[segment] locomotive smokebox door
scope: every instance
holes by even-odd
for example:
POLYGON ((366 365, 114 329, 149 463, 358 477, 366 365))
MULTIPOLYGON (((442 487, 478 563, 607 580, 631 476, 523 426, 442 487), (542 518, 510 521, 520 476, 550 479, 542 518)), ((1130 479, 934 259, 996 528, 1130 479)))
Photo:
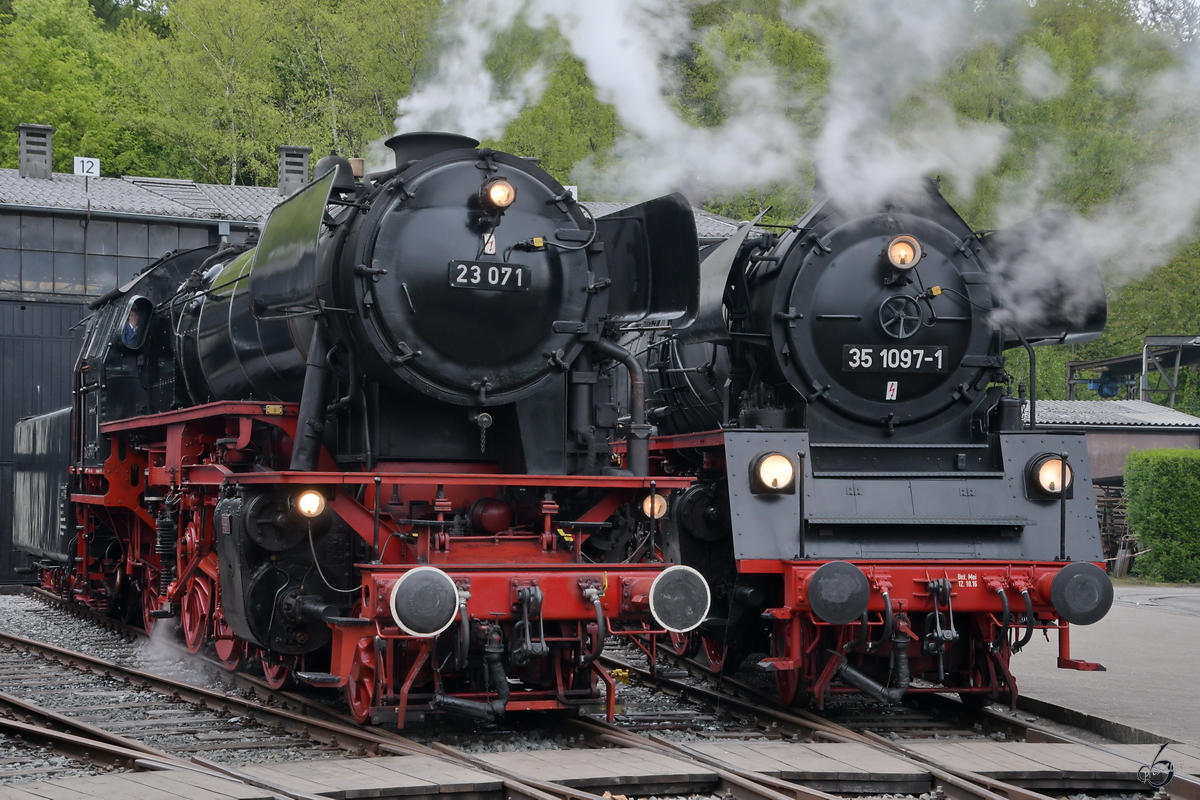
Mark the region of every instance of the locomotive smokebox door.
POLYGON ((782 271, 770 321, 778 367, 792 385, 811 393, 823 416, 831 414, 876 428, 910 425, 934 417, 962 399, 959 386, 975 386, 983 375, 981 366, 966 358, 969 354, 987 351, 992 331, 987 315, 977 310, 991 308, 986 275, 980 272, 977 261, 959 248, 960 234, 935 220, 897 211, 844 221, 829 231, 822 240, 830 251, 818 246, 789 259, 782 271), (892 263, 893 259, 903 261, 903 270, 892 263), (901 256, 893 252, 903 244, 901 256))
MULTIPOLYGON (((532 163, 505 154, 459 147, 437 152, 409 166, 387 187, 347 244, 342 259, 353 279, 342 286, 359 313, 350 322, 352 338, 366 345, 357 352, 360 365, 384 383, 455 405, 482 408, 524 401, 551 386, 584 348, 580 336, 600 322, 608 294, 593 291, 594 224, 576 205, 559 201, 565 189, 532 163)), ((405 140, 420 153, 447 141, 405 140)))

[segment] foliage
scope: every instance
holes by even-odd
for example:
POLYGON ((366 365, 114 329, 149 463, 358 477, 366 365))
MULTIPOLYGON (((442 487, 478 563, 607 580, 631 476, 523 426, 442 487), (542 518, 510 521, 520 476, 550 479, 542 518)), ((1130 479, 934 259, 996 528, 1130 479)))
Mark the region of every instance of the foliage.
MULTIPOLYGON (((991 44, 972 52, 942 83, 941 92, 964 117, 1002 123, 1013 134, 998 168, 968 196, 951 197, 966 219, 979 230, 998 226, 1002 211, 1010 222, 1055 205, 1083 213, 1119 198, 1150 165, 1161 163, 1182 120, 1171 120, 1151 129, 1138 116, 1144 110, 1146 78, 1174 65, 1179 56, 1169 45, 1170 40, 1148 29, 1146 9, 1118 0, 1042 0, 1032 6, 1030 23, 1023 35, 1002 46, 991 44), (1039 65, 1059 78, 1060 85, 1031 89, 1029 78, 1030 65, 1039 65), (1041 205, 1023 209, 1019 188, 1037 183, 1041 188, 1041 205)), ((1193 301, 1200 289, 1200 249, 1195 242, 1149 276, 1122 286, 1122 279, 1112 276, 1109 293, 1109 323, 1103 336, 1089 344, 1037 348, 1038 377, 1037 396, 1041 399, 1064 399, 1068 363, 1139 352, 1145 335, 1200 333, 1200 310, 1193 301)), ((1021 349, 1008 351, 1008 368, 1018 382, 1028 382, 1028 359, 1021 349)), ((1194 373, 1177 401, 1178 408, 1199 407, 1194 373)), ((1156 10, 1157 30, 1168 27, 1164 9, 1156 10)), ((1077 386, 1077 398, 1097 397, 1077 386)))
POLYGON ((563 183, 567 182, 572 168, 585 157, 604 153, 611 148, 620 131, 619 119, 612 107, 599 101, 584 72, 583 64, 573 57, 563 56, 555 64, 539 102, 523 110, 501 139, 487 144, 496 148, 539 159, 541 167, 563 183))
MULTIPOLYGON (((809 140, 815 138, 818 129, 817 100, 826 91, 830 68, 822 43, 814 34, 793 28, 779 17, 779 3, 771 0, 744 0, 740 2, 715 2, 697 6, 691 18, 697 35, 690 49, 678 58, 675 67, 678 80, 676 103, 684 118, 698 127, 712 127, 724 123, 735 100, 735 80, 746 74, 772 74, 781 90, 793 98, 790 116, 809 140)), ((703 206, 706 210, 740 220, 750 219, 769 208, 765 223, 789 224, 795 221, 812 202, 814 178, 810 165, 800 181, 757 187, 736 193, 705 197, 703 206)))
MULTIPOLYGON (((435 0, 248 0, 232 5, 204 0, 0 0, 0 128, 10 131, 21 121, 55 126, 55 170, 70 171, 72 155, 99 156, 105 174, 159 175, 225 183, 274 184, 279 144, 308 145, 317 157, 332 149, 353 156, 394 131, 395 104, 429 70, 439 16, 452 5, 435 0)), ((995 41, 984 32, 964 52, 932 91, 965 119, 1003 124, 1012 134, 997 168, 974 187, 946 186, 967 220, 981 230, 1012 220, 1026 186, 1039 184, 1041 202, 1086 212, 1121 198, 1135 176, 1163 160, 1176 135, 1195 124, 1185 114, 1143 125, 1144 89, 1158 73, 1184 60, 1196 27, 1196 10, 1170 0, 1037 0, 1020 35, 995 41)), ((737 103, 739 79, 769 73, 790 99, 788 113, 810 141, 818 135, 831 69, 823 41, 784 20, 801 0, 712 0, 690 5, 693 38, 674 58, 670 100, 689 123, 699 127, 721 126, 737 103)), ((547 67, 546 89, 537 103, 523 110, 493 146, 536 158, 562 181, 584 157, 603 165, 623 130, 613 108, 599 100, 583 66, 556 33, 519 24, 496 40, 486 65, 501 87, 539 61, 547 67)), ((1101 339, 1083 346, 1039 348, 1039 398, 1063 398, 1066 362, 1137 352, 1145 335, 1200 333, 1200 244, 1193 243, 1149 276, 1110 291, 1109 328, 1101 339)), ((791 223, 813 199, 812 168, 797 181, 704 199, 707 210, 747 220, 769 205, 768 222, 791 223)), ((1193 369, 1184 374, 1178 407, 1200 410, 1200 380, 1193 369)), ((16 167, 15 136, 0 137, 0 166, 16 167)), ((1019 381, 1027 378, 1024 352, 1009 352, 1009 369, 1019 381)), ((999 0, 980 0, 975 7, 984 12, 999 0)))
POLYGON ((1137 560, 1136 569, 1139 574, 1152 581, 1200 582, 1200 527, 1195 523, 1200 517, 1200 450, 1152 450, 1134 452, 1129 455, 1125 470, 1125 490, 1128 524, 1150 552, 1137 560))
MULTIPOLYGON (((122 88, 132 81, 118 63, 113 43, 87 5, 77 0, 14 0, 12 21, 0 27, 0 130, 11 131, 22 121, 55 126, 54 170, 70 172, 74 155, 99 157, 106 174, 133 172, 153 173, 163 166, 155 146, 146 140, 145 131, 130 118, 122 88)), ((0 165, 16 167, 16 136, 10 134, 0 139, 0 165)))
MULTIPOLYGON (((167 8, 109 0, 14 0, 12 20, 0 26, 0 126, 10 130, 21 121, 55 126, 55 169, 69 171, 73 155, 99 156, 105 175, 134 174, 193 178, 206 182, 272 184, 277 179, 277 146, 285 143, 311 146, 318 155, 335 148, 350 155, 365 151, 367 143, 391 133, 396 99, 411 89, 427 50, 440 4, 435 0, 329 0, 317 2, 247 0, 231 6, 211 0, 173 0, 167 8)), ((16 166, 16 140, 6 136, 0 146, 0 165, 16 166)))

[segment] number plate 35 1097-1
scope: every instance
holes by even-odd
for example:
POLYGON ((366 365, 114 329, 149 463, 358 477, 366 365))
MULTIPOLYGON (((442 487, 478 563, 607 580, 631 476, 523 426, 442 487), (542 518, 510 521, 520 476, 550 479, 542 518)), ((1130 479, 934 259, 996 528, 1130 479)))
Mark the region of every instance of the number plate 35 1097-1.
POLYGON ((949 357, 946 346, 925 346, 905 347, 865 345, 843 345, 842 370, 846 372, 899 372, 944 373, 949 370, 949 357))
POLYGON ((500 262, 466 261, 450 261, 448 273, 450 287, 482 290, 525 291, 530 290, 530 272, 527 266, 500 262))

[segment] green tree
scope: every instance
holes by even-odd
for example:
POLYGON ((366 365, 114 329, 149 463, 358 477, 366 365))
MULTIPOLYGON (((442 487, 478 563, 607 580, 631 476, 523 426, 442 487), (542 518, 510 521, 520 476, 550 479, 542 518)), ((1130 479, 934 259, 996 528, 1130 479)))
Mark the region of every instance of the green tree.
MULTIPOLYGON (((995 172, 983 181, 969 200, 951 197, 966 219, 977 228, 991 228, 1057 205, 1085 214, 1119 201, 1153 165, 1164 163, 1183 135, 1191 135, 1197 120, 1185 113, 1151 118, 1147 111, 1155 77, 1178 63, 1178 55, 1167 38, 1148 28, 1146 16, 1125 0, 1046 0, 1031 7, 1028 26, 1021 35, 1003 45, 989 44, 970 53, 943 80, 938 89, 964 118, 1000 122, 1011 132, 1008 148, 995 172)), ((1148 278, 1123 288, 1115 275, 1110 279, 1108 328, 1100 339, 1084 345, 1038 348, 1038 398, 1061 399, 1066 395, 1066 363, 1139 351, 1143 335, 1186 332, 1200 324, 1194 306, 1199 249, 1194 244, 1148 278)), ((1023 382, 1029 377, 1024 351, 1009 351, 1009 370, 1023 382)))
POLYGON ((193 177, 215 183, 272 183, 278 171, 274 148, 290 139, 285 119, 275 100, 278 91, 272 67, 271 33, 278 29, 274 8, 261 0, 247 0, 231 5, 211 0, 179 0, 171 4, 167 20, 172 35, 161 39, 138 21, 127 22, 121 30, 127 69, 139 76, 142 120, 160 137, 179 148, 191 164, 193 177))
MULTIPOLYGON (((121 65, 113 37, 105 32, 85 0, 14 0, 12 22, 0 26, 0 129, 11 132, 18 123, 31 122, 55 126, 54 170, 71 172, 74 155, 99 157, 105 175, 133 172, 156 175, 165 163, 151 132, 130 115, 123 88, 134 81, 121 65)), ((0 136, 0 164, 11 168, 17 165, 16 136, 0 136)))
MULTIPOLYGON (((548 76, 547 85, 538 103, 523 110, 501 139, 487 144, 499 149, 539 159, 541 167, 562 182, 568 182, 572 168, 585 157, 598 154, 602 156, 611 148, 621 130, 614 108, 597 100, 594 88, 586 76, 582 63, 569 55, 560 58, 548 76)), ((587 198, 587 187, 581 187, 581 192, 587 198)))
POLYGON ((294 141, 312 146, 319 153, 335 150, 346 155, 363 153, 368 142, 394 132, 395 101, 409 92, 428 48, 433 24, 441 6, 434 0, 383 0, 375 3, 362 0, 303 2, 292 0, 274 6, 279 24, 271 36, 277 102, 294 141))
MULTIPOLYGON (((779 83, 780 90, 797 99, 789 115, 809 139, 815 138, 819 124, 819 99, 826 91, 831 66, 820 41, 813 34, 790 27, 779 16, 777 2, 724 2, 698 7, 692 21, 701 32, 690 51, 676 63, 680 81, 678 103, 688 121, 703 127, 717 126, 727 120, 734 98, 736 78, 748 72, 771 73, 779 83)), ((771 208, 764 222, 790 224, 812 203, 813 172, 809 166, 799 182, 777 184, 704 199, 705 209, 737 219, 750 219, 766 208, 771 208)))

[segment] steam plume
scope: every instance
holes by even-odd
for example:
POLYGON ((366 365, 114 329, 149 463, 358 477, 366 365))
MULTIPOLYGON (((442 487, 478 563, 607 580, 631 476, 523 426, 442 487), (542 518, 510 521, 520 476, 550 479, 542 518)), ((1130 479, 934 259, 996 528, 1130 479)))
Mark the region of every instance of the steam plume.
MULTIPOLYGON (((1007 48, 1026 30, 1031 6, 1023 0, 809 0, 784 14, 789 23, 822 37, 831 66, 828 94, 821 98, 794 95, 766 65, 727 67, 728 107, 723 124, 702 130, 687 123, 674 101, 673 59, 693 44, 689 3, 676 0, 457 0, 447 12, 443 48, 433 79, 398 105, 400 131, 441 129, 494 139, 523 107, 537 100, 544 84, 545 64, 499 84, 484 65, 494 38, 520 20, 537 30, 556 30, 571 53, 583 63, 600 99, 614 107, 625 131, 605 165, 589 160, 577 166, 574 177, 592 199, 642 199, 691 184, 707 194, 776 185, 796 179, 804 167, 813 166, 823 189, 838 194, 840 204, 866 208, 934 173, 949 178, 958 195, 969 196, 980 178, 993 173, 1013 139, 1002 124, 964 119, 939 96, 936 85, 977 49, 990 44, 1007 48), (795 111, 819 112, 822 122, 815 138, 804 134, 795 111)), ((1137 122, 1169 152, 1157 159, 1162 166, 1128 174, 1118 198, 1075 218, 1075 228, 1102 263, 1111 285, 1143 275, 1194 235, 1200 188, 1200 61, 1184 54, 1178 67, 1133 86, 1134 77, 1109 64, 1095 75, 1098 91, 1138 91, 1143 103, 1137 122)), ((1003 185, 997 217, 1004 226, 1056 205, 1048 200, 1069 159, 1050 142, 1036 156, 1036 167, 1003 185)), ((1038 315, 1039 282, 1050 269, 1064 287, 1075 283, 1056 236, 1047 229, 1045 240, 1025 250, 1023 268, 1006 270, 1012 281, 1009 315, 1038 315)), ((1026 45, 1017 78, 1027 101, 1040 102, 1062 95, 1071 85, 1044 52, 1026 45)), ((1086 309, 1088 298, 1064 298, 1065 309, 1086 309)))

